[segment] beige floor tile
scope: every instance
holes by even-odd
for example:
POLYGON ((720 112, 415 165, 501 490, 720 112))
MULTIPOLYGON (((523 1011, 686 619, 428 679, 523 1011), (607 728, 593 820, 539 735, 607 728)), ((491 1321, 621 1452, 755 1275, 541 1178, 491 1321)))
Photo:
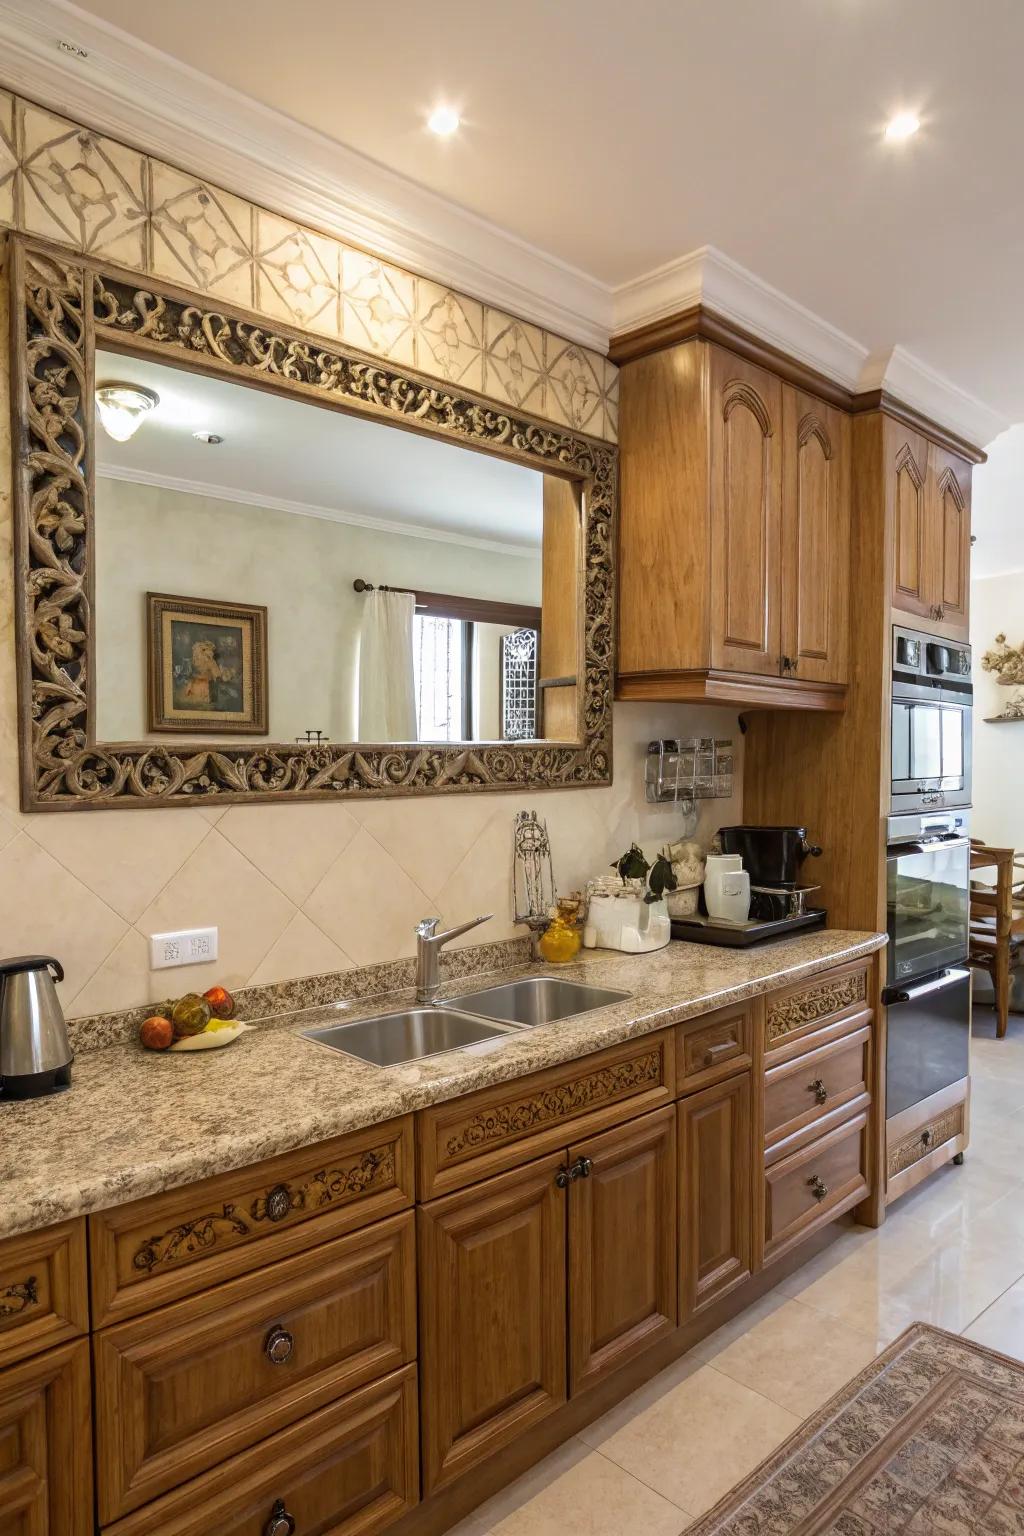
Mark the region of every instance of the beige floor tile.
POLYGON ((978 1316, 964 1332, 966 1338, 1024 1361, 1024 1278, 1006 1291, 978 1316))
POLYGON ((793 1299, 757 1322, 714 1358, 714 1368, 803 1418, 811 1413, 875 1358, 877 1352, 874 1335, 864 1334, 793 1299))
POLYGON ((698 1516, 708 1509, 800 1425, 802 1418, 706 1365, 602 1442, 599 1452, 674 1503, 698 1516))

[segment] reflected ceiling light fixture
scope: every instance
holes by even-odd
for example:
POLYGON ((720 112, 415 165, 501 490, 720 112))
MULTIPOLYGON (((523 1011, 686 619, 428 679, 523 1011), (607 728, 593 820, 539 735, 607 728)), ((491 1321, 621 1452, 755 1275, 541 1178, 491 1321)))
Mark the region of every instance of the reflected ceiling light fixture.
POLYGON ((109 436, 117 442, 126 442, 135 434, 142 422, 159 403, 159 396, 155 391, 135 384, 115 382, 100 384, 96 389, 95 396, 100 421, 109 436))
POLYGON ((893 116, 886 125, 884 136, 887 141, 894 142, 903 141, 913 136, 919 129, 921 125, 920 119, 913 111, 901 111, 893 116))
POLYGON ((427 125, 431 132, 442 138, 449 137, 455 133, 460 125, 460 115, 454 108, 448 105, 438 105, 430 114, 427 120, 427 125))
POLYGON ((212 445, 222 444, 223 437, 211 431, 205 430, 197 430, 192 433, 192 437, 196 440, 205 444, 212 445))

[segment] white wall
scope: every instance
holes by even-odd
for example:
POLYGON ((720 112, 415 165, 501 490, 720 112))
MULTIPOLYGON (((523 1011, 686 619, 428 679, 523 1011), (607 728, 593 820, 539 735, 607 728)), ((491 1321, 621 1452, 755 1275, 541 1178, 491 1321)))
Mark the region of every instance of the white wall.
POLYGON ((353 578, 461 595, 531 604, 541 602, 541 556, 500 554, 450 542, 412 537, 101 476, 96 491, 97 737, 105 741, 146 739, 146 591, 266 605, 268 609, 269 740, 286 741, 318 728, 333 741, 356 741, 357 636, 366 599, 353 591, 353 578))
MULTIPOLYGON (((986 724, 985 717, 1002 713, 1010 691, 997 683, 993 674, 982 671, 981 654, 993 646, 997 633, 1005 633, 1012 646, 1024 643, 1024 570, 1020 569, 973 581, 971 595, 971 634, 975 696, 974 756, 972 834, 998 846, 1013 846, 1024 851, 1024 722, 986 724)), ((1021 531, 1021 554, 1024 558, 1024 530, 1021 531)))

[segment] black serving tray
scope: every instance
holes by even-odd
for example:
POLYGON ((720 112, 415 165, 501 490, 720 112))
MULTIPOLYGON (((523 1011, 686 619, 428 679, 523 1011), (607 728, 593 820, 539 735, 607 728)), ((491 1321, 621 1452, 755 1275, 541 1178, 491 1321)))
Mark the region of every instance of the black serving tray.
POLYGON ((769 939, 781 937, 794 932, 824 927, 827 914, 824 909, 810 909, 798 916, 767 921, 749 921, 741 925, 717 923, 708 917, 698 914, 691 917, 673 919, 671 923, 672 939, 728 947, 747 947, 769 939))

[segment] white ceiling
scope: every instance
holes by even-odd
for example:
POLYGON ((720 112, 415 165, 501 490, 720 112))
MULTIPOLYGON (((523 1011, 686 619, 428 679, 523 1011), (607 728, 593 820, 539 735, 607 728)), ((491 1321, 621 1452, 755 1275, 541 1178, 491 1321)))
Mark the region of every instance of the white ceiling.
POLYGON ((439 442, 434 438, 325 409, 202 374, 170 368, 149 360, 99 351, 96 360, 97 384, 120 381, 142 384, 159 394, 159 404, 128 443, 118 444, 101 429, 97 433, 97 473, 155 483, 299 513, 365 523, 434 538, 481 544, 508 553, 536 554, 541 542, 543 474, 507 460, 439 442), (220 445, 207 445, 191 437, 195 430, 213 431, 224 438, 220 445))
MULTIPOLYGON (((355 174, 346 145, 403 178, 425 226, 437 210, 421 199, 426 187, 540 252, 575 269, 578 292, 605 292, 705 244, 714 246, 875 353, 901 346, 1012 421, 1024 416, 1024 201, 1019 194, 1024 128, 1019 62, 1024 55, 1024 7, 1019 0, 636 0, 517 0, 515 7, 456 0, 394 0, 385 7, 312 0, 284 9, 276 0, 180 0, 85 0, 81 9, 48 1, 68 19, 63 34, 76 39, 75 17, 100 18, 288 119, 307 133, 310 163, 329 166, 331 144, 350 184, 355 174), (453 141, 437 141, 423 126, 425 114, 441 99, 460 107, 465 124, 453 141), (903 146, 884 144, 880 130, 892 111, 916 108, 924 128, 903 146)), ((103 48, 84 66, 102 86, 103 48)), ((395 216, 402 184, 391 182, 387 215, 395 216)), ((115 35, 108 33, 97 39, 115 57, 115 35)))

